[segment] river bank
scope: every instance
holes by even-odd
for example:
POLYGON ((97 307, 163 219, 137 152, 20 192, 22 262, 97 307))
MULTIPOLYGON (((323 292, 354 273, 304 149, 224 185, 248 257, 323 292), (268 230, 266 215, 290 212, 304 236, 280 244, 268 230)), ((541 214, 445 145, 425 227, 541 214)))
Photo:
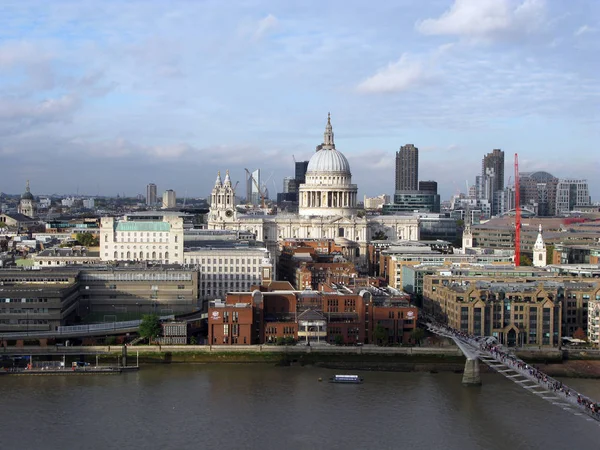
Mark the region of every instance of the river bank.
MULTIPOLYGON (((346 371, 353 370, 402 372, 462 372, 464 368, 465 358, 455 346, 438 347, 377 347, 373 346, 355 347, 317 346, 312 347, 298 346, 266 346, 238 346, 234 348, 217 346, 140 346, 126 347, 126 357, 123 361, 124 348, 120 346, 74 347, 64 347, 60 353, 52 349, 37 347, 24 348, 18 352, 22 355, 32 355, 37 360, 54 360, 66 357, 67 361, 82 361, 114 365, 116 361, 132 366, 136 365, 175 364, 216 364, 229 363, 233 364, 256 363, 280 366, 313 366, 346 371)), ((563 360, 561 351, 554 350, 546 352, 533 352, 526 354, 518 353, 523 360, 539 368, 550 376, 568 378, 600 378, 600 360, 563 360)), ((481 372, 489 372, 488 367, 481 363, 480 368, 481 372)), ((13 349, 13 355, 18 350, 13 349)))

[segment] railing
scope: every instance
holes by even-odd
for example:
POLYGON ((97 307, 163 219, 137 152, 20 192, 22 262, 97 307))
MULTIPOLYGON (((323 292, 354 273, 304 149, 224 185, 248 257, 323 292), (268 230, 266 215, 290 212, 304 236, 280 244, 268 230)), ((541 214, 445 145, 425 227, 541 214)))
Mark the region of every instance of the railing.
MULTIPOLYGON (((130 320, 132 321, 112 322, 95 324, 66 326, 59 326, 56 331, 46 331, 38 332, 34 331, 24 332, 0 333, 0 339, 13 339, 36 338, 47 338, 61 336, 67 336, 93 334, 101 332, 105 332, 123 330, 130 330, 139 328, 142 320, 130 320)), ((171 320, 175 317, 172 315, 161 316, 159 320, 171 320)))

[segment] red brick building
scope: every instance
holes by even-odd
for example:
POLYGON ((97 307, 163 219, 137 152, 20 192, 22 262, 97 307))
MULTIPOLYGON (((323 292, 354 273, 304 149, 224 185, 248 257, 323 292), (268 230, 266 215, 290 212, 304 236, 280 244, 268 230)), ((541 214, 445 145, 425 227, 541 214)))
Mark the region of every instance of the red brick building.
POLYGON ((416 327, 417 309, 409 304, 408 296, 384 288, 368 287, 351 288, 346 285, 321 284, 319 290, 294 290, 288 282, 273 282, 266 286, 258 287, 250 293, 229 293, 224 302, 211 302, 209 309, 209 342, 213 345, 245 345, 277 342, 278 338, 290 338, 302 342, 322 342, 350 345, 362 343, 401 344, 411 343, 411 332, 416 327))

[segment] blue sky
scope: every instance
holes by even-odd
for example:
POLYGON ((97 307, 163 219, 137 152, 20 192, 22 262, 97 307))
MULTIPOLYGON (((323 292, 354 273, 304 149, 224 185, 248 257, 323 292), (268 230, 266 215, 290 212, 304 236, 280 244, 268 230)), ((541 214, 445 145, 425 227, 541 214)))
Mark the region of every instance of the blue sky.
POLYGON ((377 3, 347 0, 287 2, 275 1, 49 1, 4 0, 0 6, 0 192, 19 193, 30 178, 33 193, 82 193, 107 195, 144 193, 147 182, 157 183, 159 191, 175 189, 179 196, 207 196, 218 171, 229 169, 233 180, 244 186, 244 169, 261 168, 270 192, 281 189, 283 176, 293 176, 293 159, 309 159, 322 139, 327 114, 330 110, 338 149, 348 157, 360 195, 393 194, 395 151, 408 142, 420 147, 420 180, 437 179, 443 199, 465 188, 481 170, 481 157, 495 147, 505 150, 507 157, 506 177, 512 173, 513 154, 519 153, 521 171, 546 170, 561 178, 588 178, 593 201, 600 197, 598 144, 600 136, 600 3, 596 0, 399 0, 377 3))

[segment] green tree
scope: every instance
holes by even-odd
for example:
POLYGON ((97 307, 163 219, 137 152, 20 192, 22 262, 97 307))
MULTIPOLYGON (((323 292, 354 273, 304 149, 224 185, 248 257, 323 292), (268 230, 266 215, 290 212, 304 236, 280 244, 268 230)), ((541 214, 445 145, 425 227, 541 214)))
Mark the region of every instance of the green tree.
POLYGON ((140 337, 147 338, 150 343, 154 337, 160 336, 161 330, 160 319, 158 315, 154 314, 144 315, 142 321, 140 325, 139 332, 140 337))
POLYGON ((296 343, 295 338, 291 336, 287 336, 286 338, 285 336, 285 345, 295 345, 296 343))
POLYGON ((526 255, 521 254, 521 259, 520 259, 522 267, 523 266, 533 266, 533 262, 532 262, 530 257, 526 255))
POLYGON ((276 343, 277 345, 282 346, 286 344, 285 338, 281 336, 279 336, 278 338, 277 336, 276 343))
POLYGON ((384 231, 380 230, 376 231, 372 237, 372 240, 387 240, 388 238, 384 231))
POLYGON ((1 221, 0 222, 0 228, 7 228, 7 224, 5 222, 1 221))
POLYGON ((340 346, 344 344, 344 341, 343 336, 338 334, 337 336, 336 334, 334 341, 335 345, 336 345, 340 346))
POLYGON ((411 339, 420 346, 421 342, 424 337, 424 330, 420 328, 415 328, 411 333, 411 339))
POLYGON ((553 264, 554 245, 546 245, 546 264, 549 265, 553 264))
POLYGON ((86 247, 91 247, 98 246, 99 242, 98 243, 98 238, 90 233, 77 233, 76 235, 76 239, 79 244, 86 247))
POLYGON ((379 324, 375 327, 374 332, 374 337, 377 344, 378 345, 384 345, 388 343, 388 338, 389 334, 388 329, 379 324))

